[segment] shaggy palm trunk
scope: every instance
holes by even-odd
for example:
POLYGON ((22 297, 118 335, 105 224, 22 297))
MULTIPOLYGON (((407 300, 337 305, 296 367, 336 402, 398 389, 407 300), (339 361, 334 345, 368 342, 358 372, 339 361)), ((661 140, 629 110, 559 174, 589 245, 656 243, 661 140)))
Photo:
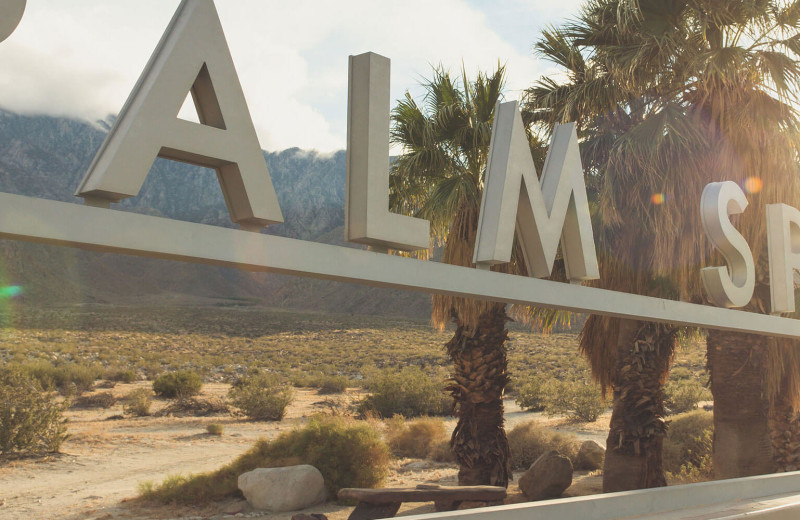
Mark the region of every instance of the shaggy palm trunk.
POLYGON ((770 411, 769 424, 774 461, 776 465, 776 471, 783 472, 796 471, 800 470, 800 416, 789 403, 787 403, 785 398, 787 394, 783 392, 770 411))
POLYGON ((769 404, 764 391, 763 384, 766 338, 754 335, 711 330, 708 335, 707 346, 708 367, 711 373, 711 388, 714 400, 714 429, 713 462, 715 477, 722 479, 742 477, 770 473, 775 470, 768 422, 769 404))
POLYGON ((663 391, 676 341, 676 328, 664 325, 621 319, 617 347, 617 367, 614 378, 613 407, 603 473, 603 492, 611 492, 665 486, 666 482, 662 459, 662 446, 666 428, 663 391))
POLYGON ((505 342, 507 338, 505 305, 497 304, 492 306, 479 317, 476 327, 472 331, 456 320, 457 329, 453 338, 445 345, 455 367, 449 390, 454 400, 454 415, 459 419, 451 439, 451 445, 459 465, 458 485, 491 485, 507 487, 511 475, 509 446, 504 429, 503 393, 508 380, 505 342))

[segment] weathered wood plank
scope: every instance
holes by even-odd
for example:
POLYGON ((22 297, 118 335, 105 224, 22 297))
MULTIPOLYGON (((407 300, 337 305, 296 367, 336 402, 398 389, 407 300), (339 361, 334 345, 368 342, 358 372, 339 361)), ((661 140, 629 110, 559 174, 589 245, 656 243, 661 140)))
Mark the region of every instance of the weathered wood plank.
POLYGON ((349 516, 347 520, 374 520, 388 518, 392 518, 398 511, 401 505, 401 502, 375 504, 364 502, 360 502, 349 516))
POLYGON ((339 491, 338 495, 339 499, 347 499, 374 504, 386 504, 398 502, 423 502, 427 501, 442 502, 481 501, 495 501, 504 499, 507 493, 505 488, 494 486, 445 486, 436 488, 425 487, 421 488, 388 488, 380 489, 346 488, 339 491))

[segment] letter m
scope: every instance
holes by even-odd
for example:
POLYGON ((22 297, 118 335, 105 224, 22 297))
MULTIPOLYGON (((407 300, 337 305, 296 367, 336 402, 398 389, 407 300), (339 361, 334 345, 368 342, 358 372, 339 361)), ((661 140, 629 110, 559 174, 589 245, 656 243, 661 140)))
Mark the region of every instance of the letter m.
POLYGON ((478 267, 510 262, 515 232, 521 246, 528 271, 533 276, 541 278, 550 276, 560 241, 568 279, 573 283, 600 278, 588 203, 574 122, 557 126, 554 131, 540 183, 533 160, 518 105, 515 101, 499 104, 496 112, 487 168, 473 261, 478 267))

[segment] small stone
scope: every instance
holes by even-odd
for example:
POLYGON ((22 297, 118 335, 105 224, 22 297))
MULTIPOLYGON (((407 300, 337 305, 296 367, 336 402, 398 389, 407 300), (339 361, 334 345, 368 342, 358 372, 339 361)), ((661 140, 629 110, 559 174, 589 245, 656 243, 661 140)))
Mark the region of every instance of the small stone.
POLYGON ((238 486, 253 509, 277 512, 298 511, 322 503, 327 499, 327 492, 324 483, 324 478, 317 468, 309 465, 294 466, 279 468, 261 468, 239 475, 238 486))
POLYGON ((579 468, 592 470, 601 469, 603 466, 605 454, 605 448, 594 440, 587 440, 581 444, 577 457, 577 463, 579 468))
POLYGON ((569 459, 561 455, 554 449, 541 455, 531 466, 519 480, 519 487, 527 497, 532 501, 558 497, 571 485, 573 468, 569 459))

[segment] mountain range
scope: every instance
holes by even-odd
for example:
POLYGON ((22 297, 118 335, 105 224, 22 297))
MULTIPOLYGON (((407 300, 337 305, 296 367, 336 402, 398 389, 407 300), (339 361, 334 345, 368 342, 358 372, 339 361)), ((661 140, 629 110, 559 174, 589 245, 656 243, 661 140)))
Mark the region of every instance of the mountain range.
MULTIPOLYGON (((0 286, 17 285, 23 287, 22 304, 45 305, 108 304, 214 303, 222 305, 262 305, 292 309, 425 318, 430 315, 430 301, 427 295, 340 283, 141 258, 2 240, 0 244, 0 286)), ((113 118, 95 123, 57 117, 18 114, 0 109, 0 191, 74 203, 83 203, 73 194, 111 126, 113 118)), ((344 246, 345 151, 326 154, 294 148, 278 152, 264 152, 285 222, 268 228, 266 233, 344 246)), ((114 206, 118 209, 219 226, 233 227, 214 171, 158 158, 138 196, 114 206)))

